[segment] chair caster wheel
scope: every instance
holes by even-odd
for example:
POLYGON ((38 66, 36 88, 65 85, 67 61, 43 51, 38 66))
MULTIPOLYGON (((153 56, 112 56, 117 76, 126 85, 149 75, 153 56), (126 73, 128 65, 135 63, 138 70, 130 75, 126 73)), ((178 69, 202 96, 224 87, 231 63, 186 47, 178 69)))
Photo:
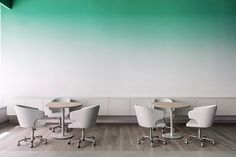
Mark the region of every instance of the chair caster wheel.
POLYGON ((151 142, 151 147, 154 147, 154 142, 151 142))
POLYGON ((140 140, 137 140, 137 144, 140 144, 141 143, 140 140))
POLYGON ((46 146, 47 142, 47 138, 44 143, 46 146))
POLYGON ((185 140, 184 143, 187 144, 188 144, 188 140, 185 140))
POLYGON ((96 146, 96 145, 95 141, 93 144, 92 142, 92 146, 96 146))
POLYGON ((69 142, 66 144, 70 145, 71 143, 71 141, 67 141, 69 142))
POLYGON ((30 145, 30 148, 33 148, 33 145, 30 145))
POLYGON ((166 145, 168 143, 165 141, 163 141, 163 144, 166 145))
POLYGON ((80 148, 80 145, 78 143, 77 148, 80 148))
POLYGON ((162 135, 164 132, 164 128, 161 129, 162 135))
POLYGON ((201 142, 200 145, 202 147, 204 147, 203 142, 201 142))
POLYGON ((215 141, 212 141, 212 144, 215 145, 215 141))
POLYGON ((55 133, 55 130, 52 130, 53 133, 55 133))

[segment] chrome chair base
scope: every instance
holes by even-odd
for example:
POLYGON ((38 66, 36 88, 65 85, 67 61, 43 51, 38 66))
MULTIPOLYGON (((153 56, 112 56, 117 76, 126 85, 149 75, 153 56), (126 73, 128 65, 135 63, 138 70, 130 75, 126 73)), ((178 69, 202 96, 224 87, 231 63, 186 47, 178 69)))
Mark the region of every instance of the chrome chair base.
POLYGON ((214 140, 201 135, 201 128, 198 128, 198 135, 197 136, 195 135, 190 135, 186 138, 184 142, 186 143, 184 144, 188 144, 190 139, 196 139, 200 141, 200 146, 203 147, 204 147, 204 142, 206 141, 210 141, 214 146, 215 142, 214 140))
POLYGON ((34 147, 33 144, 36 138, 37 139, 38 139, 42 142, 44 142, 44 144, 47 144, 47 139, 42 137, 43 136, 34 136, 34 130, 37 130, 33 128, 32 127, 31 133, 31 137, 26 137, 18 141, 17 146, 20 146, 20 143, 24 141, 25 142, 30 142, 30 148, 33 148, 34 147))
POLYGON ((149 134, 149 136, 145 135, 143 135, 141 139, 137 139, 137 144, 140 144, 142 142, 140 141, 145 141, 145 139, 151 140, 150 141, 151 147, 152 147, 156 146, 154 145, 154 141, 160 141, 164 144, 168 144, 167 143, 165 140, 165 139, 160 138, 157 136, 153 136, 153 128, 151 128, 149 134))
MULTIPOLYGON (((80 144, 85 141, 92 142, 92 146, 95 146, 96 144, 96 142, 95 137, 85 137, 85 129, 82 129, 82 137, 79 139, 78 140, 77 148, 80 148, 80 144)), ((68 144, 71 144, 72 140, 72 139, 68 141, 68 144)))

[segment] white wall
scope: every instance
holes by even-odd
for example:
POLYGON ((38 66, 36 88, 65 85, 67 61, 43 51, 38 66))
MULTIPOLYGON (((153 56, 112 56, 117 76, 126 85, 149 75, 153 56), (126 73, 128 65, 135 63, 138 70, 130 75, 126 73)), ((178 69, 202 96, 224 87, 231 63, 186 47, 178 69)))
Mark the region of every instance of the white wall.
MULTIPOLYGON (((37 6, 24 4, 4 13, 1 36, 2 42, 1 55, 1 73, 2 77, 1 88, 2 104, 9 104, 9 114, 14 113, 13 105, 19 103, 36 106, 44 110, 44 99, 55 97, 82 97, 86 104, 101 103, 103 106, 99 114, 110 115, 134 115, 132 105, 137 102, 149 106, 151 97, 181 97, 194 105, 217 103, 227 105, 225 109, 219 109, 219 114, 235 114, 236 81, 236 45, 233 43, 235 39, 234 34, 233 24, 228 19, 200 17, 200 20, 194 18, 190 26, 189 21, 166 28, 165 23, 156 23, 150 18, 138 20, 133 24, 132 19, 126 23, 126 17, 122 17, 121 24, 117 18, 106 21, 96 21, 96 17, 85 19, 81 22, 79 18, 80 12, 68 12, 69 18, 60 14, 60 10, 55 14, 48 13, 48 18, 43 15, 43 10, 39 10, 39 17, 37 14, 28 16, 37 6), (220 30, 218 34, 212 30, 210 26, 214 26, 214 30, 220 30), (186 31, 189 26, 194 27, 186 31), (133 101, 133 97, 138 98, 133 101)), ((25 4, 33 4, 38 1, 30 1, 25 4)), ((43 6, 44 2, 39 4, 43 6)))
MULTIPOLYGON (((58 50, 57 53, 51 51, 49 45, 44 45, 44 53, 40 49, 33 46, 33 43, 24 44, 24 39, 15 42, 8 40, 15 46, 3 46, 3 53, 3 85, 4 97, 26 97, 30 96, 41 97, 48 97, 61 96, 76 97, 80 96, 85 97, 153 97, 157 96, 178 97, 236 97, 236 56, 235 49, 225 47, 216 47, 208 51, 209 46, 192 49, 188 55, 188 47, 171 49, 156 47, 153 52, 145 53, 145 44, 143 50, 138 47, 134 47, 130 51, 125 45, 107 46, 110 44, 98 42, 94 43, 92 47, 79 47, 73 52, 61 54, 67 50, 58 50), (110 56, 108 51, 114 51, 110 56), (92 49, 96 47, 96 52, 92 49), (123 54, 118 52, 128 52, 123 54), (79 52, 86 52, 83 54, 79 52)), ((64 43, 59 43, 52 41, 54 45, 61 45, 64 43)))

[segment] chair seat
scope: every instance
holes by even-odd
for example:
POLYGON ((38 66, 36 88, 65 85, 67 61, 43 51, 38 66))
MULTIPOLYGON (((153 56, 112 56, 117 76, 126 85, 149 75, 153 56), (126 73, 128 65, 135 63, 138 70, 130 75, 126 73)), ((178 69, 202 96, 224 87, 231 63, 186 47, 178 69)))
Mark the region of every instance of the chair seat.
POLYGON ((46 120, 44 119, 40 119, 42 120, 37 120, 37 122, 36 122, 34 127, 36 128, 45 126, 46 124, 46 120))
POLYGON ((157 123, 155 127, 158 128, 163 128, 167 125, 164 123, 157 123))
POLYGON ((68 128, 81 128, 79 125, 72 122, 72 123, 68 125, 68 128))
POLYGON ((187 127, 197 127, 195 128, 199 127, 197 121, 193 120, 189 120, 186 124, 187 127))

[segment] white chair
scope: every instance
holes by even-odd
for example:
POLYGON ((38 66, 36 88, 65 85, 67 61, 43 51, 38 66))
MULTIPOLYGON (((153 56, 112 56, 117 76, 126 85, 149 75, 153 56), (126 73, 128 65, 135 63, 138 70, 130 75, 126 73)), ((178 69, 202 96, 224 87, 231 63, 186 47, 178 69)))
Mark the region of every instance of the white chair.
POLYGON ((137 140, 137 144, 139 144, 147 138, 148 139, 151 141, 151 147, 154 147, 154 142, 155 140, 159 141, 158 140, 163 142, 163 144, 167 144, 166 143, 165 139, 162 139, 157 136, 153 136, 153 129, 156 128, 161 128, 165 127, 165 123, 163 122, 164 112, 162 111, 149 108, 141 106, 135 105, 134 106, 138 122, 139 125, 143 127, 151 129, 149 130, 149 134, 147 137, 146 135, 142 136, 142 138, 137 140))
POLYGON ((21 127, 26 128, 31 128, 31 137, 26 137, 23 139, 19 140, 17 146, 20 146, 20 142, 24 141, 25 142, 31 141, 30 142, 30 148, 33 148, 33 144, 35 139, 38 138, 40 139, 40 141, 45 143, 46 145, 47 143, 47 139, 46 139, 41 136, 35 136, 34 134, 34 130, 36 130, 36 127, 42 126, 41 125, 45 125, 45 123, 43 124, 41 123, 40 125, 40 121, 38 121, 44 117, 44 112, 39 110, 36 108, 34 108, 26 106, 20 105, 16 105, 15 108, 16 113, 18 120, 19 123, 21 127))
MULTIPOLYGON (((172 99, 168 98, 156 98, 158 99, 154 99, 153 102, 170 102, 168 103, 174 102, 172 99)), ((169 111, 167 109, 156 107, 153 108, 156 109, 164 111, 164 115, 163 119, 164 123, 166 123, 165 118, 166 117, 168 117, 169 113, 169 111)), ((164 128, 166 128, 170 129, 170 127, 168 126, 164 126, 166 127, 162 128, 162 133, 164 133, 164 128)), ((173 111, 174 113, 174 110, 173 111)))
POLYGON ((190 119, 186 124, 187 128, 188 127, 198 128, 198 134, 197 136, 193 135, 189 135, 185 140, 186 145, 187 144, 190 138, 194 138, 200 140, 200 146, 203 147, 204 145, 204 143, 203 143, 205 140, 210 141, 213 143, 211 144, 215 144, 215 142, 213 139, 207 138, 206 137, 201 135, 201 129, 204 128, 208 128, 212 126, 214 117, 217 109, 217 105, 211 105, 207 106, 197 107, 192 110, 188 112, 188 116, 190 119))
MULTIPOLYGON (((101 105, 94 105, 96 106, 85 107, 79 110, 73 111, 70 113, 70 117, 72 121, 72 123, 67 126, 70 128, 78 128, 82 129, 82 136, 79 140, 77 147, 80 148, 80 146, 81 142, 85 141, 89 141, 93 143, 92 144, 94 147, 96 144, 95 137, 85 137, 85 129, 88 128, 94 127, 96 125, 96 121, 100 106, 101 105)), ((68 144, 71 144, 72 140, 70 140, 69 139, 68 144)))
MULTIPOLYGON (((58 121, 56 125, 53 125, 48 128, 51 130, 53 131, 51 132, 56 132, 54 131, 58 128, 61 128, 62 123, 61 120, 62 122, 61 117, 62 113, 62 109, 55 109, 49 108, 50 113, 49 114, 48 116, 52 118, 54 118, 58 119, 58 121)), ((51 101, 52 102, 69 102, 72 100, 68 98, 56 98, 51 101)), ((65 117, 67 117, 69 113, 69 111, 67 108, 65 111, 65 117)))

